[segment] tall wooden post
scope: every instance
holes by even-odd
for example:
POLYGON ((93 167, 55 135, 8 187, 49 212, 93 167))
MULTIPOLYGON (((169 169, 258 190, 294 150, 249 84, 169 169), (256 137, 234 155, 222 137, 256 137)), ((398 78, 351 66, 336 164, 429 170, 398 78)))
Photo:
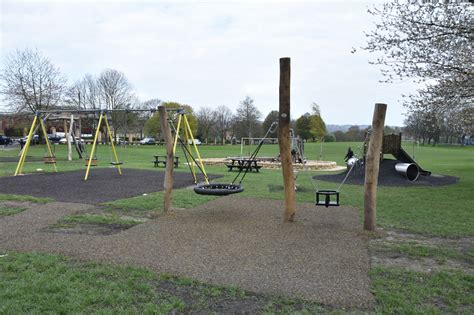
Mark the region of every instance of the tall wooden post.
POLYGON ((164 194, 164 212, 168 212, 171 207, 172 203, 173 174, 174 165, 173 142, 171 131, 170 127, 169 127, 167 114, 165 106, 159 106, 158 109, 160 115, 161 129, 163 134, 166 147, 167 159, 165 171, 164 186, 165 193, 164 194))
POLYGON ((387 104, 376 103, 373 116, 372 128, 366 160, 365 176, 364 213, 365 211, 364 222, 364 230, 375 231, 376 223, 376 199, 378 179, 380 160, 380 156, 382 148, 384 125, 387 104))
POLYGON ((280 155, 284 182, 285 204, 284 220, 290 222, 294 221, 295 211, 296 213, 295 196, 295 189, 293 173, 293 167, 291 153, 290 130, 290 77, 291 71, 290 62, 290 58, 280 58, 280 74, 279 97, 279 123, 278 134, 280 151, 280 155))

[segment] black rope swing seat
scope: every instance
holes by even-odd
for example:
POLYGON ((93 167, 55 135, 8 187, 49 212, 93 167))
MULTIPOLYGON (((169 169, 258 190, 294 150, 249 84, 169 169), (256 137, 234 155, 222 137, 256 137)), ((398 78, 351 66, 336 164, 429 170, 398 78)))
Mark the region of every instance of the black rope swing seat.
POLYGON ((208 184, 199 184, 194 187, 195 194, 196 193, 202 195, 215 195, 222 196, 243 192, 244 188, 239 184, 235 184, 229 183, 231 184, 217 183, 210 183, 208 184))

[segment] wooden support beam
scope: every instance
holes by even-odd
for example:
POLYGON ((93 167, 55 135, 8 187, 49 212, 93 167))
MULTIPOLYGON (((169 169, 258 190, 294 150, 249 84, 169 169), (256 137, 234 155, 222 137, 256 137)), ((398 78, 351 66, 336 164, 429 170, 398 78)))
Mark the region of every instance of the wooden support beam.
POLYGON ((172 199, 173 177, 174 164, 173 141, 171 131, 168 121, 167 112, 165 106, 159 106, 158 109, 160 116, 161 129, 163 134, 166 147, 167 160, 166 165, 165 171, 164 186, 165 193, 164 194, 164 212, 168 212, 172 205, 172 199))
POLYGON ((376 225, 376 205, 377 189, 379 169, 383 138, 384 124, 387 105, 385 104, 377 103, 374 110, 372 126, 367 156, 366 159, 365 176, 364 213, 364 229, 370 231, 375 231, 376 225))
POLYGON ((296 213, 294 176, 291 152, 290 129, 290 77, 291 71, 290 62, 291 62, 290 58, 280 58, 280 74, 279 97, 279 121, 278 136, 279 140, 280 154, 284 183, 285 203, 284 220, 290 222, 294 221, 295 211, 296 213))

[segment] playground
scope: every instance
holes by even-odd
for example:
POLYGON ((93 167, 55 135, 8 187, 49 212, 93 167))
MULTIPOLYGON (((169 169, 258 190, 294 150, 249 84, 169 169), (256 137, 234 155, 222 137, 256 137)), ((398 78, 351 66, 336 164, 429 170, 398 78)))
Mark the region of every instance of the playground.
MULTIPOLYGON (((103 310, 141 312, 239 312, 291 312, 326 313, 332 311, 402 313, 414 310, 456 312, 473 310, 469 292, 472 282, 472 176, 472 148, 458 148, 448 153, 439 149, 419 149, 417 161, 408 156, 398 135, 396 147, 381 147, 384 141, 383 126, 386 104, 376 104, 370 140, 358 145, 362 149, 368 148, 363 158, 364 188, 349 177, 363 173, 355 162, 342 174, 315 176, 319 172, 303 167, 294 173, 293 164, 306 159, 292 157, 289 127, 289 72, 282 71, 288 79, 280 91, 279 145, 265 147, 262 140, 236 172, 221 165, 210 166, 205 170, 200 155, 211 158, 233 156, 231 149, 217 153, 216 148, 202 149, 201 154, 186 141, 194 138, 184 116, 180 116, 175 132, 179 133, 181 117, 186 128, 184 141, 175 135, 173 142, 163 106, 159 109, 167 147, 147 149, 115 149, 111 140, 112 161, 92 168, 94 161, 108 161, 100 155, 96 136, 86 164, 85 177, 83 160, 69 163, 47 143, 45 165, 35 161, 43 148, 30 148, 27 142, 16 167, 10 162, 4 162, 3 175, 16 174, 0 178, 1 193, 0 241, 1 245, 0 268, 13 280, 8 285, 21 287, 22 279, 15 262, 29 259, 24 268, 53 269, 32 267, 45 255, 53 261, 46 266, 58 266, 65 255, 76 266, 83 262, 101 263, 112 268, 134 267, 132 274, 139 275, 105 303, 98 303, 103 310), (256 172, 248 172, 261 149, 265 156, 278 156, 281 169, 260 169, 256 172), (149 294, 143 305, 135 301, 135 292, 124 293, 143 277, 147 279, 139 291, 149 294), (385 164, 396 173, 379 172, 379 163, 384 153, 390 153, 398 159, 385 164), (164 170, 153 169, 151 158, 157 153, 168 156, 164 170), (209 289, 198 306, 193 303, 193 285, 209 289), (184 150, 179 160, 187 162, 173 171, 178 140, 184 150), (395 177, 406 185, 376 186, 379 176, 391 183, 395 177), (414 184, 420 175, 435 178, 419 185, 414 184), (121 294, 130 294, 130 304, 114 308, 124 301, 121 294), (415 164, 416 176, 410 179, 409 166, 415 164), (142 270, 148 270, 161 275, 160 281, 142 270), (131 165, 139 166, 140 170, 128 168, 127 155, 131 165), (113 227, 102 234, 98 227, 113 227), (213 297, 219 297, 219 307, 213 304, 213 297), (281 182, 282 191, 272 189, 281 182), (432 158, 433 154, 433 150, 444 153, 432 158), (325 176, 333 181, 320 180, 325 176)), ((23 295, 24 289, 16 289, 20 294, 8 299, 8 308, 28 312, 30 300, 38 300, 34 294, 23 295)), ((347 147, 338 144, 326 147, 329 160, 340 161, 347 147)), ((70 279, 61 279, 60 288, 43 290, 65 296, 72 284, 70 279)), ((322 153, 315 146, 306 148, 306 157, 322 153)), ((44 277, 34 284, 43 289, 44 277)), ((107 113, 100 112, 108 129, 107 113)), ((105 278, 122 271, 114 268, 105 278)), ((282 64, 289 66, 289 58, 282 58, 282 64)), ((4 161, 14 155, 7 151, 4 161)), ((82 298, 67 298, 75 303, 82 298)), ((100 280, 106 286, 111 280, 100 280)), ((95 303, 86 302, 86 309, 95 303)), ((41 128, 45 129, 38 114, 41 128)))
POLYGON ((343 207, 334 214, 321 209, 313 209, 313 204, 299 204, 299 221, 291 225, 282 223, 278 209, 282 206, 282 201, 275 201, 227 196, 189 210, 177 210, 113 235, 104 236, 62 233, 53 233, 47 229, 63 217, 81 211, 90 211, 90 205, 55 202, 30 209, 20 214, 0 221, 0 237, 3 249, 10 251, 37 251, 67 255, 79 259, 146 267, 157 272, 183 276, 216 285, 233 285, 252 292, 303 299, 340 307, 366 309, 374 303, 369 290, 367 240, 359 233, 357 209, 343 207), (242 202, 250 206, 243 209, 242 202))
MULTIPOLYGON (((9 181, 27 181, 38 178, 29 188, 18 186, 13 195, 1 195, 3 207, 28 209, 15 215, 0 218, 2 250, 14 259, 13 250, 61 254, 78 259, 74 266, 84 261, 98 261, 108 264, 146 267, 159 273, 166 272, 178 276, 202 280, 212 286, 203 291, 218 290, 229 307, 223 310, 260 310, 271 304, 291 310, 316 310, 320 312, 341 309, 391 309, 379 304, 380 293, 388 297, 400 294, 397 283, 409 281, 422 293, 427 284, 406 278, 416 272, 462 268, 466 273, 473 269, 465 253, 472 247, 472 219, 470 205, 472 201, 472 148, 439 148, 423 147, 416 153, 423 165, 434 173, 459 178, 455 184, 432 187, 415 185, 396 173, 406 185, 395 187, 379 187, 378 225, 390 233, 385 237, 372 239, 361 235, 360 213, 363 197, 363 186, 347 183, 341 192, 341 206, 336 208, 314 207, 314 186, 332 189, 340 183, 312 179, 319 171, 299 171, 297 182, 297 221, 288 226, 281 222, 282 178, 280 169, 265 169, 247 176, 244 193, 226 197, 208 197, 196 195, 187 186, 192 185, 192 177, 184 164, 175 170, 175 185, 181 185, 180 177, 184 178, 183 188, 174 190, 174 209, 171 214, 150 218, 149 213, 161 213, 163 192, 154 192, 163 182, 152 180, 163 176, 163 168, 155 169, 150 160, 154 152, 163 153, 164 147, 143 147, 119 149, 124 165, 122 176, 107 165, 92 170, 88 181, 83 180, 85 168, 83 161, 66 161, 65 147, 57 147, 58 173, 40 160, 45 150, 40 146, 33 146, 30 161, 25 164, 25 176, 12 177, 16 165, 14 161, 1 163, 4 174, 0 179, 2 193, 12 185, 9 181), (99 209, 110 205, 122 215, 149 219, 126 229, 115 229, 112 235, 76 233, 64 229, 60 232, 49 229, 68 215, 110 212, 99 209), (75 191, 80 185, 90 185, 85 197, 67 201, 59 192, 54 196, 45 194, 50 190, 75 191), (33 194, 28 191, 49 184, 45 193, 35 195, 56 199, 43 204, 24 196, 33 194), (221 286, 235 285, 246 290, 245 298, 229 296, 221 286), (151 181, 152 189, 144 189, 145 185, 127 185, 129 181, 151 181), (102 199, 102 191, 123 191, 118 196, 102 199), (303 288, 303 293, 288 292, 285 288, 291 284, 303 288), (272 297, 283 296, 291 297, 292 306, 272 297), (155 260, 147 244, 161 253, 155 260), (404 269, 404 277, 387 265, 404 269), (394 280, 393 287, 378 284, 394 280), (273 185, 281 185, 281 190, 271 191, 273 185), (369 289, 376 290, 375 296, 367 295, 369 289), (401 245, 411 248, 408 256, 401 245), (160 256, 166 245, 166 256, 160 256), (253 281, 257 269, 259 276, 253 281), (283 263, 287 268, 280 270, 283 263), (133 194, 125 195, 130 190, 133 194)), ((326 158, 343 165, 342 157, 347 147, 361 145, 353 143, 325 144, 326 158)), ((239 154, 235 146, 205 147, 200 149, 203 156, 214 157, 239 154)), ((187 302, 181 292, 196 292, 196 285, 178 284, 174 281, 160 285, 187 302)), ((235 174, 220 166, 207 166, 208 173, 220 175, 219 181, 230 181, 235 174)), ((309 159, 315 159, 320 150, 319 144, 307 144, 306 149, 309 159)), ((408 291, 402 291, 406 310, 410 309, 416 300, 408 291)), ((276 155, 278 145, 262 146, 262 155, 276 155)), ((215 298, 200 292, 211 305, 208 310, 223 311, 212 304, 215 298)), ((99 148, 98 161, 107 161, 107 150, 99 148)), ((464 288, 459 277, 453 276, 457 289, 464 288)), ((13 157, 13 151, 2 151, 2 157, 13 157)), ((87 224, 80 230, 96 228, 97 224, 87 224)), ((74 293, 62 290, 64 296, 74 293)), ((17 300, 27 304, 24 297, 17 300)), ((80 273, 87 274, 90 267, 80 273)), ((121 273, 117 268, 112 273, 121 273)))

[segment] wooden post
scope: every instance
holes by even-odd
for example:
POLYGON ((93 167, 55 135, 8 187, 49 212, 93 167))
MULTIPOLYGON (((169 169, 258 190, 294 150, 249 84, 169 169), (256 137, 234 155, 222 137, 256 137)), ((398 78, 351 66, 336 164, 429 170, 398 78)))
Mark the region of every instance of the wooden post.
POLYGON ((290 130, 290 75, 291 71, 290 64, 290 58, 280 58, 280 74, 279 97, 279 123, 278 134, 280 151, 280 155, 284 182, 285 204, 284 220, 290 222, 294 221, 295 211, 295 190, 293 168, 291 153, 290 130))
POLYGON ((167 159, 165 171, 164 188, 165 192, 164 197, 164 212, 168 212, 171 207, 172 203, 173 174, 174 165, 173 142, 170 128, 168 122, 167 114, 165 106, 158 106, 158 110, 160 115, 161 128, 165 143, 166 147, 167 159))
POLYGON ((370 231, 375 231, 376 223, 376 198, 378 179, 381 152, 382 146, 384 126, 385 117, 387 105, 386 104, 376 103, 373 116, 372 128, 366 160, 365 177, 364 212, 365 210, 364 223, 364 229, 370 231))

